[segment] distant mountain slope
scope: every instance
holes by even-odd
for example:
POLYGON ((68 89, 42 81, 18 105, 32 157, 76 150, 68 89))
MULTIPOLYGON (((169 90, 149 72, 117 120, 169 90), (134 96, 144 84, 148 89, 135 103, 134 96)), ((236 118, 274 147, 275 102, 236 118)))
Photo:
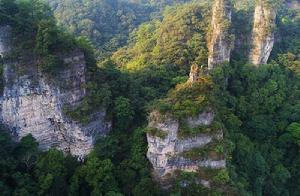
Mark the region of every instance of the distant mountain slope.
POLYGON ((177 3, 185 2, 188 0, 166 1, 156 1, 132 0, 128 1, 120 0, 93 0, 89 1, 79 0, 46 0, 52 8, 58 21, 58 23, 76 35, 85 36, 91 39, 98 50, 100 56, 111 53, 121 46, 125 45, 128 39, 129 33, 142 23, 148 21, 152 18, 160 16, 161 11, 165 6, 177 3))

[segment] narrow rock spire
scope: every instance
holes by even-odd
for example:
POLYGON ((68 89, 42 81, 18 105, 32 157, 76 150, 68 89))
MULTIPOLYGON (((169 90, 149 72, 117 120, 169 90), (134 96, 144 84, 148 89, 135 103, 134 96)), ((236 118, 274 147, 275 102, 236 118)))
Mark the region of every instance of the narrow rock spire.
POLYGON ((190 73, 189 76, 189 82, 193 83, 197 81, 199 77, 199 66, 195 64, 194 63, 191 67, 190 73))
POLYGON ((252 35, 252 49, 251 49, 249 58, 251 63, 257 66, 261 64, 263 64, 267 63, 274 45, 275 38, 274 37, 274 31, 276 15, 276 9, 267 3, 262 0, 259 0, 256 5, 255 10, 254 17, 254 21, 252 35))
POLYGON ((213 69, 216 64, 218 64, 230 61, 230 57, 232 44, 232 36, 230 35, 231 17, 231 8, 230 4, 228 0, 215 0, 213 6, 211 28, 211 30, 208 37, 208 48, 209 52, 208 57, 208 68, 209 70, 213 69))

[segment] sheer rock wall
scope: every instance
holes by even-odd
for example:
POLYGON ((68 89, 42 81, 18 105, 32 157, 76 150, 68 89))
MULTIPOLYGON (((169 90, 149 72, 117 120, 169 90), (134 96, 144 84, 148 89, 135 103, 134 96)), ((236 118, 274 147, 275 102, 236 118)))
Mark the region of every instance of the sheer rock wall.
POLYGON ((80 157, 84 157, 92 149, 95 138, 109 132, 111 126, 110 122, 105 120, 106 112, 104 109, 94 113, 89 116, 89 123, 84 125, 67 117, 64 112, 64 107, 66 106, 75 108, 80 105, 81 101, 87 94, 84 84, 86 83, 86 65, 84 55, 81 51, 75 50, 66 54, 61 54, 60 56, 64 69, 60 70, 52 80, 38 70, 37 65, 38 63, 32 54, 22 54, 23 58, 10 58, 8 54, 10 41, 7 40, 9 32, 9 27, 0 28, 0 44, 1 54, 4 58, 3 68, 4 90, 0 102, 1 109, 0 113, 1 120, 10 130, 15 139, 19 140, 26 135, 31 134, 36 138, 39 143, 42 150, 46 150, 53 147, 80 157))
POLYGON ((0 56, 4 56, 5 54, 9 53, 10 49, 11 34, 11 30, 10 26, 0 26, 0 56))
MULTIPOLYGON (((195 148, 199 148, 204 147, 216 140, 223 140, 223 133, 221 129, 215 134, 206 133, 208 134, 201 134, 195 137, 181 138, 178 136, 179 126, 178 120, 174 120, 173 118, 162 115, 156 111, 151 113, 148 127, 155 128, 167 134, 166 137, 163 138, 147 134, 148 148, 147 156, 151 163, 154 169, 154 176, 161 182, 168 179, 168 174, 172 174, 176 171, 180 170, 181 171, 195 172, 201 168, 221 169, 226 167, 226 159, 216 160, 205 157, 193 160, 181 156, 182 153, 189 151, 195 148)), ((193 118, 188 118, 187 121, 189 127, 195 127, 203 125, 211 125, 215 117, 214 113, 210 111, 204 112, 193 118)), ((204 185, 208 186, 210 182, 205 182, 204 185)))
POLYGON ((256 4, 254 16, 254 21, 252 35, 252 47, 249 58, 251 63, 255 65, 266 64, 269 58, 274 45, 275 39, 274 31, 276 15, 276 9, 266 3, 263 2, 263 0, 261 0, 256 4))
POLYGON ((209 49, 208 58, 208 68, 209 70, 213 69, 215 65, 226 62, 230 62, 230 57, 232 46, 232 36, 230 35, 231 17, 232 12, 231 9, 230 4, 228 0, 215 0, 213 6, 211 28, 209 35, 208 44, 208 51, 209 49))

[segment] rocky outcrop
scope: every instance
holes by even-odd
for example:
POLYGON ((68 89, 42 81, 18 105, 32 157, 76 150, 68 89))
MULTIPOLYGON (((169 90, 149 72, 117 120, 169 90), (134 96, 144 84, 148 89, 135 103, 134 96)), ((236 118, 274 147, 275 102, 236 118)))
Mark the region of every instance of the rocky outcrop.
MULTIPOLYGON (((79 106, 82 100, 87 94, 84 84, 86 83, 86 78, 85 74, 86 70, 85 58, 82 52, 76 50, 67 54, 63 54, 59 55, 61 59, 62 63, 61 67, 67 67, 57 72, 56 76, 50 80, 46 75, 41 73, 38 69, 37 62, 31 54, 17 60, 8 58, 4 62, 3 75, 5 84, 3 95, 1 99, 1 122, 8 126, 11 131, 13 136, 18 140, 31 133, 38 141, 42 150, 46 150, 53 147, 80 157, 84 157, 92 149, 94 141, 97 136, 105 135, 110 129, 110 123, 105 120, 106 113, 104 109, 94 113, 89 116, 89 122, 84 125, 67 117, 63 111, 65 106, 71 107, 75 107, 79 106)), ((0 40, 2 51, 7 51, 3 38, 7 36, 0 35, 0 40)))
POLYGON ((11 46, 10 48, 11 36, 11 27, 9 26, 0 26, 0 56, 4 56, 5 54, 9 53, 11 46))
MULTIPOLYGON (((147 132, 148 148, 147 156, 151 163, 154 169, 154 176, 161 182, 162 182, 168 179, 169 174, 172 174, 176 171, 180 171, 197 172, 200 168, 221 169, 226 167, 226 163, 225 159, 221 159, 217 160, 209 157, 196 157, 194 160, 183 156, 184 153, 197 148, 204 148, 208 145, 212 144, 213 142, 222 140, 223 136, 222 130, 219 130, 213 133, 202 133, 196 136, 182 138, 179 135, 180 124, 178 120, 168 116, 160 114, 159 112, 155 111, 150 114, 148 127, 156 129, 164 133, 164 137, 159 137, 147 132)), ((200 126, 209 126, 214 122, 215 115, 212 111, 208 110, 200 114, 196 117, 186 119, 188 127, 193 128, 200 126)), ((201 180, 205 186, 209 186, 209 181, 201 180)))
POLYGON ((232 36, 230 35, 231 15, 231 9, 230 4, 228 0, 215 0, 214 4, 213 5, 212 17, 211 28, 209 33, 208 44, 208 51, 209 49, 208 58, 208 68, 209 70, 213 69, 215 65, 226 62, 230 62, 230 57, 232 46, 232 36))
POLYGON ((267 63, 274 45, 275 38, 274 37, 274 31, 276 15, 276 9, 270 5, 269 5, 262 0, 259 0, 255 8, 253 29, 252 34, 252 47, 249 58, 251 63, 255 65, 258 65, 267 63))
POLYGON ((192 65, 190 70, 189 79, 188 81, 192 83, 193 83, 197 81, 199 77, 199 73, 200 69, 199 71, 199 66, 195 64, 193 65, 192 65))

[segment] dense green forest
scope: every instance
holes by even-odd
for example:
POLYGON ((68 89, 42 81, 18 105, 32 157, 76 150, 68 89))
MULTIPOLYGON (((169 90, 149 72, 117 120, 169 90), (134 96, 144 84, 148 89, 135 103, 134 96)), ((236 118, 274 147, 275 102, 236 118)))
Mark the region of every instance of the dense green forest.
MULTIPOLYGON (((245 45, 243 49, 233 51, 233 62, 219 66, 208 76, 203 74, 203 83, 197 87, 179 92, 178 87, 187 80, 191 65, 196 64, 207 67, 207 52, 206 39, 211 14, 210 1, 175 1, 133 0, 129 1, 115 0, 21 0, 0 0, 0 25, 11 25, 16 38, 14 52, 16 58, 25 48, 41 59, 40 68, 46 73, 54 75, 60 64, 55 54, 77 48, 83 50, 87 61, 90 80, 88 88, 91 93, 76 110, 66 111, 67 115, 84 122, 85 116, 93 110, 105 106, 112 121, 113 129, 107 137, 99 138, 94 149, 83 161, 54 149, 44 152, 38 150, 38 144, 30 134, 18 142, 14 142, 5 126, 1 126, 0 135, 0 187, 1 195, 97 195, 113 196, 132 195, 136 196, 167 195, 254 195, 295 196, 300 195, 300 42, 300 10, 290 8, 283 3, 278 12, 275 44, 270 63, 257 68, 248 63, 244 55, 249 46, 245 45), (225 137, 227 144, 227 170, 225 175, 216 180, 220 189, 210 190, 196 183, 194 174, 182 173, 169 191, 162 189, 151 177, 151 166, 146 157, 147 145, 146 137, 147 115, 154 108, 171 111, 179 116, 197 113, 199 104, 192 93, 209 93, 211 103, 217 108, 221 123, 225 125, 225 137), (165 97, 172 98, 181 103, 176 106, 168 103, 165 97), (180 185, 183 180, 189 182, 187 186, 180 185)), ((234 0, 233 28, 238 40, 241 35, 251 31, 251 16, 254 1, 234 0)))
POLYGON ((48 0, 49 5, 51 6, 60 25, 76 35, 87 36, 93 43, 97 50, 98 58, 108 55, 127 43, 130 33, 139 25, 144 22, 148 21, 152 18, 159 18, 164 7, 178 3, 184 2, 187 0, 165 1, 159 1, 139 0, 135 1, 113 0, 93 0, 89 1, 79 0, 48 0))

